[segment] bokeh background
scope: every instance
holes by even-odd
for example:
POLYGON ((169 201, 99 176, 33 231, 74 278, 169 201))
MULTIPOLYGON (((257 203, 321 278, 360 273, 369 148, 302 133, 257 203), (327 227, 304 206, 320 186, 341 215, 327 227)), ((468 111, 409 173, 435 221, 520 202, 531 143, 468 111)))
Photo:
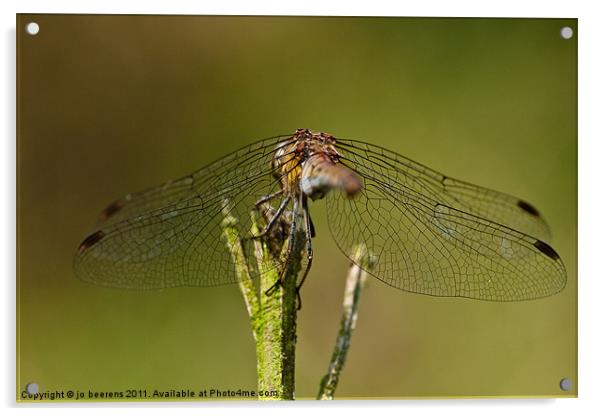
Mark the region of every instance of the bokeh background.
MULTIPOLYGON (((577 21, 573 19, 489 19, 24 15, 18 16, 18 392, 33 381, 43 390, 117 391, 128 389, 254 389, 256 385, 254 345, 243 301, 236 285, 216 288, 181 288, 150 292, 134 292, 96 287, 77 280, 72 270, 72 259, 79 242, 93 230, 99 211, 115 198, 186 174, 251 141, 305 127, 379 144, 452 176, 516 195, 540 208, 553 230, 552 244, 567 265, 568 285, 562 293, 542 300, 514 303, 493 303, 407 294, 371 278, 361 300, 359 320, 337 394, 337 398, 366 398, 486 396, 575 396, 577 389, 576 301, 577 219, 577 21), (40 24, 40 34, 30 37, 23 29, 30 20, 40 24), (558 382, 568 376, 573 382, 573 389, 563 393, 558 382), (568 41, 559 35, 562 27, 571 26, 576 35, 568 41)), ((297 398, 314 398, 326 370, 338 328, 347 262, 328 234, 323 201, 311 206, 317 231, 314 268, 303 288, 303 306, 298 320, 297 398)))

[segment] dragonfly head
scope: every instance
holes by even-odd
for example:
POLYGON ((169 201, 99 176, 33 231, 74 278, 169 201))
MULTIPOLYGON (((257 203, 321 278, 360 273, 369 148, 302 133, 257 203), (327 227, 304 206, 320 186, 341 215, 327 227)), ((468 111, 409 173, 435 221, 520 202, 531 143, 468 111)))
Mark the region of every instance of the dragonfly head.
POLYGON ((347 197, 354 197, 362 190, 362 183, 357 174, 325 153, 321 153, 311 156, 303 165, 300 183, 301 190, 313 200, 324 198, 330 190, 336 189, 344 192, 347 197))

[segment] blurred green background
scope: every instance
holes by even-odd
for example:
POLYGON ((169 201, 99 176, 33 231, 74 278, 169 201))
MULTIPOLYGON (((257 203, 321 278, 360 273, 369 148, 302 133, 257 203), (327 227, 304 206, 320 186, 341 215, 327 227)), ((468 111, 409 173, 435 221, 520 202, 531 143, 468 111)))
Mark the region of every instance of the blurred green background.
MULTIPOLYGON (((549 221, 553 234, 552 245, 564 260, 568 273, 567 289, 552 298, 518 303, 497 303, 428 297, 401 292, 371 278, 361 301, 359 319, 336 398, 499 395, 575 396, 576 392, 577 128, 577 39, 562 39, 559 29, 568 25, 577 33, 577 19, 490 19, 21 15, 17 18, 18 47, 18 392, 31 381, 44 390, 117 391, 127 389, 255 389, 254 345, 243 301, 236 285, 216 288, 182 288, 151 292, 134 292, 96 287, 79 281, 72 271, 72 259, 79 242, 93 230, 99 210, 122 195, 180 177, 249 142, 304 127, 379 144, 452 176, 519 196, 533 203, 549 221), (40 24, 40 34, 30 37, 23 29, 30 20, 40 24), (566 376, 573 381, 573 390, 561 392, 558 381, 566 376)), ((314 398, 326 370, 338 328, 347 262, 328 234, 323 200, 311 206, 317 230, 314 267, 302 290, 303 304, 298 323, 297 398, 314 398)))

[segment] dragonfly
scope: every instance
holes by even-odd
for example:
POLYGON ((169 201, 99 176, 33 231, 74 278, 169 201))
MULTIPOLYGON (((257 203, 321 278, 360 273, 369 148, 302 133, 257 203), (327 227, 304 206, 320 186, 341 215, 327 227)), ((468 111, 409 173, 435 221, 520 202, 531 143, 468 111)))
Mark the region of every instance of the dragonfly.
MULTIPOLYGON (((375 264, 366 272, 393 288, 408 292, 441 297, 458 297, 489 301, 519 301, 547 297, 559 292, 566 286, 566 271, 560 256, 549 244, 550 229, 538 210, 526 200, 449 177, 399 154, 368 142, 338 138, 326 133, 299 128, 295 133, 261 140, 243 147, 184 177, 141 192, 129 194, 108 205, 101 213, 97 230, 83 240, 75 254, 74 269, 81 280, 104 286, 133 289, 158 289, 182 286, 215 286, 239 282, 232 254, 223 242, 222 222, 225 208, 238 220, 241 233, 250 237, 242 240, 241 249, 251 254, 254 239, 267 236, 289 217, 286 238, 290 241, 299 231, 305 234, 306 267, 298 285, 302 284, 310 269, 314 255, 311 243, 315 233, 308 202, 325 201, 329 229, 338 248, 353 262, 357 244, 363 244, 374 257, 375 264), (262 206, 272 214, 263 229, 255 232, 249 211, 262 206)), ((267 271, 253 270, 250 274, 254 278, 267 271)))

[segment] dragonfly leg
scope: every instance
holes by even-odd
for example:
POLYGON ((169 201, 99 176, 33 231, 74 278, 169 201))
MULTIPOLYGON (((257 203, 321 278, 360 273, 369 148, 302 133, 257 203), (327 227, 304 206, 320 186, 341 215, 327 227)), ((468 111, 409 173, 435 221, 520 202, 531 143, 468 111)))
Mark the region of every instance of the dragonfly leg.
POLYGON ((300 310, 301 308, 301 303, 300 290, 311 268, 313 259, 312 237, 315 236, 315 232, 309 211, 307 201, 307 196, 303 194, 302 204, 302 208, 304 216, 305 224, 306 239, 307 259, 307 263, 302 277, 299 283, 296 288, 297 300, 297 309, 300 310))
POLYGON ((282 189, 278 191, 268 195, 261 197, 255 204, 256 207, 258 207, 271 200, 283 194, 284 191, 282 189))
MULTIPOLYGON (((296 197, 293 201, 293 215, 290 233, 288 237, 288 245, 286 250, 285 261, 278 280, 271 287, 267 289, 264 293, 268 296, 284 283, 284 278, 288 270, 289 265, 295 243, 295 238, 297 222, 298 200, 296 197)), ((285 200, 288 204, 288 200, 290 200, 290 196, 286 196, 285 200)), ((280 211, 282 207, 287 204, 282 204, 278 211, 280 211)))
POLYGON ((280 279, 278 279, 278 280, 264 292, 266 296, 270 296, 280 287, 281 283, 280 279))
POLYGON ((291 197, 287 195, 282 201, 278 209, 267 225, 264 230, 257 234, 251 236, 251 239, 257 239, 265 237, 271 230, 276 222, 281 216, 289 202, 291 197))
POLYGON ((307 214, 309 218, 309 227, 310 231, 307 235, 312 237, 310 238, 314 238, 316 235, 315 229, 311 216, 309 215, 309 211, 307 211, 307 214))

